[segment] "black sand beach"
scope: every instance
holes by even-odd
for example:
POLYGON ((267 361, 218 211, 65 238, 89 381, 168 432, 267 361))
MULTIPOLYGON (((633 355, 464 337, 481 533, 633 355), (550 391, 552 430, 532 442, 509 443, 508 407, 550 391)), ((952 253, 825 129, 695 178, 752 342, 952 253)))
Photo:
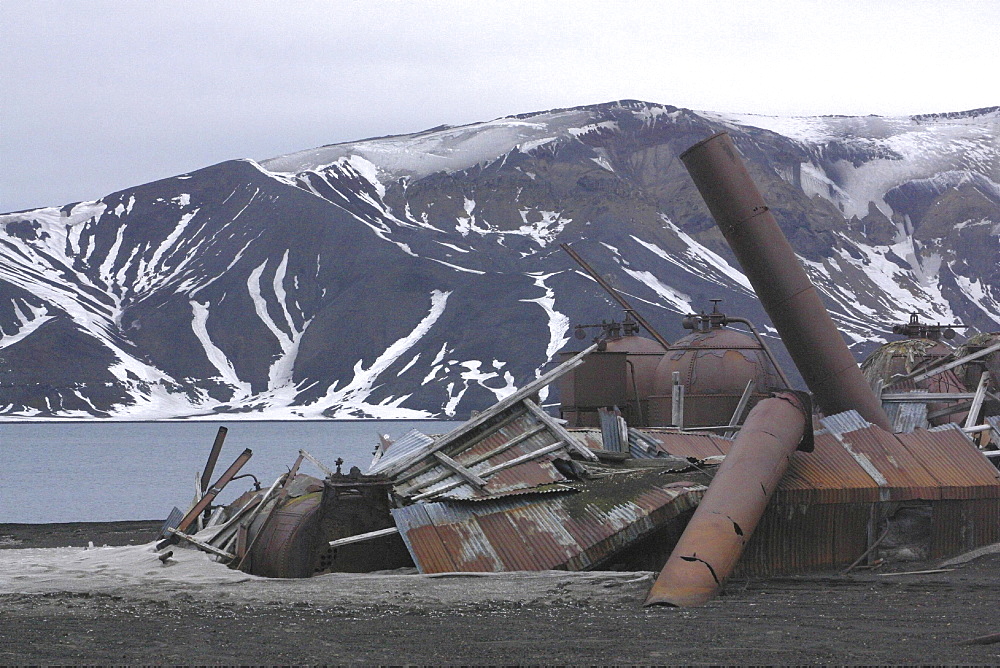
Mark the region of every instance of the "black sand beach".
MULTIPOLYGON (((0 594, 0 664, 288 664, 293 663, 570 664, 995 664, 1000 662, 1000 644, 968 645, 962 641, 998 631, 994 613, 1000 594, 1000 554, 987 554, 944 572, 893 576, 879 571, 842 575, 830 573, 729 583, 724 596, 699 609, 640 608, 652 574, 527 574, 441 578, 417 576, 325 576, 306 581, 245 581, 206 586, 132 587, 87 591, 86 583, 73 585, 72 590, 0 594)), ((159 521, 96 524, 0 525, 0 548, 143 544, 151 540, 159 521)), ((895 565, 896 572, 936 568, 938 563, 895 565)), ((50 553, 59 559, 80 553, 67 550, 50 553)))

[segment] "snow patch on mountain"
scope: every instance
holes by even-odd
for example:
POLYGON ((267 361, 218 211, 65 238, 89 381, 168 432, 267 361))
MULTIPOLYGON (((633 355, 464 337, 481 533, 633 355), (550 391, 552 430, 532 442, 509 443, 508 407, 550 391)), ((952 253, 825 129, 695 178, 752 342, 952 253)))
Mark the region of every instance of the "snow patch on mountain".
POLYGON ((330 387, 324 396, 299 412, 303 416, 343 418, 348 417, 371 417, 379 419, 422 419, 434 416, 429 412, 404 408, 399 405, 407 396, 385 401, 375 406, 366 402, 381 374, 416 345, 430 330, 444 312, 451 293, 434 290, 431 294, 431 305, 428 313, 409 334, 393 343, 366 368, 359 359, 354 366, 354 378, 341 388, 338 383, 330 387))
POLYGON ((545 291, 543 296, 531 299, 522 299, 518 301, 529 303, 536 303, 544 310, 548 318, 549 340, 545 353, 547 361, 552 359, 565 344, 571 340, 566 335, 570 328, 570 321, 568 317, 555 309, 555 291, 544 283, 547 279, 561 272, 551 273, 527 273, 528 277, 533 279, 534 285, 545 291))
POLYGON ((52 317, 45 306, 34 306, 22 300, 13 300, 14 310, 16 317, 12 328, 6 328, 14 330, 0 329, 0 350, 28 337, 44 324, 54 318, 52 317))

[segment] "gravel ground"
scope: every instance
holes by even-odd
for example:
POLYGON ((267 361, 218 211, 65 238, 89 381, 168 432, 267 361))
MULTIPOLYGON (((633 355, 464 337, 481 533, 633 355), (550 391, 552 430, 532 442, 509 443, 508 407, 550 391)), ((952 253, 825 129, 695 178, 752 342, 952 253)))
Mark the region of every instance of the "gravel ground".
MULTIPOLYGON (((943 573, 891 576, 878 571, 848 575, 824 574, 729 582, 725 595, 698 609, 640 608, 653 576, 649 573, 529 573, 443 577, 392 574, 323 576, 301 581, 264 580, 227 570, 195 551, 175 550, 177 558, 162 566, 146 544, 159 527, 158 521, 83 525, 0 525, 0 547, 25 548, 0 551, 0 664, 224 664, 376 663, 381 664, 610 664, 999 664, 1000 644, 968 645, 962 641, 998 630, 993 613, 1000 598, 1000 555, 988 551, 943 573), (90 543, 137 547, 83 550, 90 543)), ((898 565, 896 572, 935 568, 935 563, 898 565)))

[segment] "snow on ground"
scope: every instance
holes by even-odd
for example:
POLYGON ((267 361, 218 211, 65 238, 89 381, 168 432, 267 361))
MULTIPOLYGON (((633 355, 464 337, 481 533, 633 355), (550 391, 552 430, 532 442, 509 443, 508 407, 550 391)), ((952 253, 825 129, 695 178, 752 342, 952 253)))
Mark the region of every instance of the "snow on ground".
POLYGON ((449 608, 483 602, 558 605, 642 603, 655 575, 648 572, 574 572, 554 571, 499 573, 452 573, 421 575, 410 572, 359 574, 333 573, 306 579, 267 579, 232 570, 216 562, 206 553, 172 546, 173 557, 164 565, 151 544, 121 547, 23 549, 0 549, 0 594, 90 593, 142 599, 164 600, 183 596, 209 601, 288 603, 302 601, 317 605, 372 606, 405 604, 449 608))
POLYGON ((375 166, 380 172, 392 175, 421 177, 440 171, 456 171, 492 161, 523 145, 526 151, 573 128, 588 125, 593 112, 577 110, 539 114, 527 120, 508 117, 487 122, 396 136, 332 145, 277 157, 263 162, 263 167, 275 173, 295 174, 310 170, 319 170, 347 156, 359 156, 375 166))
POLYGON ((824 167, 814 162, 802 163, 802 187, 808 195, 818 194, 839 206, 846 217, 867 215, 869 203, 873 201, 886 216, 893 212, 882 198, 885 192, 906 182, 930 178, 940 173, 955 172, 966 174, 973 170, 986 173, 995 172, 997 157, 997 129, 983 126, 982 119, 965 118, 857 117, 781 117, 733 113, 697 112, 703 116, 730 127, 749 126, 766 129, 814 148, 833 142, 854 146, 873 156, 881 154, 888 156, 868 160, 858 165, 843 159, 824 167))
POLYGON ((0 349, 5 348, 27 337, 35 331, 42 325, 53 318, 45 306, 36 307, 19 299, 13 300, 14 310, 17 315, 18 327, 13 331, 8 333, 0 330, 0 349))

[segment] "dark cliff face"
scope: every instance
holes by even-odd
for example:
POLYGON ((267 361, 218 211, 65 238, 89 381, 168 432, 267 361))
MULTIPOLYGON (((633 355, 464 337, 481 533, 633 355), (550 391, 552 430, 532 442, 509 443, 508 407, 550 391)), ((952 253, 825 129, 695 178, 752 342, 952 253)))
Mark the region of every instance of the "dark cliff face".
POLYGON ((488 123, 326 147, 264 162, 232 161, 109 195, 100 201, 0 216, 0 415, 91 415, 144 418, 235 412, 257 417, 401 417, 467 415, 535 377, 559 350, 572 348, 570 325, 622 317, 606 296, 557 247, 569 241, 670 339, 681 337, 680 315, 722 297, 725 311, 769 324, 677 156, 687 147, 719 130, 733 135, 780 224, 808 268, 848 341, 859 354, 878 343, 891 324, 917 309, 929 321, 961 320, 981 330, 1000 330, 1000 161, 998 111, 914 119, 773 119, 712 114, 629 101, 499 119, 488 123))

